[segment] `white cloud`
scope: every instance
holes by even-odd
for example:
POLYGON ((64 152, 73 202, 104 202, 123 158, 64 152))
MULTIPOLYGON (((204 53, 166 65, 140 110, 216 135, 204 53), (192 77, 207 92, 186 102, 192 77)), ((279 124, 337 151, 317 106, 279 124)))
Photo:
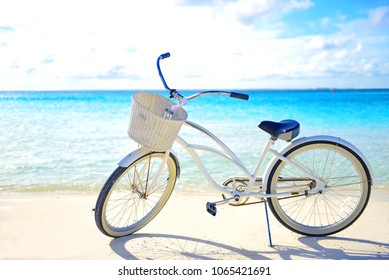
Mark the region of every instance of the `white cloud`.
POLYGON ((258 21, 262 21, 271 18, 279 18, 284 14, 296 10, 306 9, 310 8, 313 4, 311 0, 292 0, 294 1, 286 0, 211 0, 207 1, 185 0, 180 0, 176 2, 185 6, 195 6, 211 7, 216 15, 220 15, 224 17, 229 17, 237 19, 245 24, 253 24, 258 21))
MULTIPOLYGON (((184 88, 211 88, 321 86, 328 83, 332 87, 337 85, 339 76, 388 75, 389 55, 387 49, 388 39, 388 7, 377 7, 363 18, 348 22, 343 22, 338 33, 308 35, 290 38, 281 37, 289 27, 282 20, 283 15, 312 7, 312 0, 288 1, 216 0, 212 1, 176 0, 155 1, 149 0, 132 2, 123 0, 102 1, 42 1, 15 0, 7 2, 0 12, 0 89, 135 88, 161 88, 155 65, 157 55, 170 50, 172 58, 162 64, 171 87, 184 88)), ((320 17, 317 23, 322 25, 334 25, 330 17, 320 17)))
POLYGON ((347 35, 347 36, 338 34, 340 35, 333 36, 335 35, 326 36, 322 35, 315 36, 311 36, 309 41, 307 44, 307 49, 318 50, 338 49, 343 47, 349 43, 352 39, 353 35, 347 35))
POLYGON ((383 6, 372 10, 370 13, 369 17, 369 21, 374 25, 381 25, 381 24, 385 25, 389 25, 389 6, 383 6))
POLYGON ((279 18, 284 14, 295 10, 306 9, 312 6, 312 2, 309 0, 292 1, 278 0, 263 0, 261 1, 249 0, 235 2, 227 7, 230 13, 236 14, 237 18, 241 20, 244 23, 250 24, 259 21, 270 18, 279 18))

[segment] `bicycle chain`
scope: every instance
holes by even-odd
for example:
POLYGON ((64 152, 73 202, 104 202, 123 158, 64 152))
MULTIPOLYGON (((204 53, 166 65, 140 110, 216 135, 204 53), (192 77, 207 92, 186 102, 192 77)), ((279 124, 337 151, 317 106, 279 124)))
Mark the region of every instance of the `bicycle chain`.
MULTIPOLYGON (((230 178, 223 183, 224 186, 229 185, 227 184, 233 181, 234 179, 239 182, 246 182, 250 181, 246 178, 238 177, 232 177, 234 178, 230 178)), ((278 181, 282 182, 283 181, 305 181, 310 180, 312 179, 304 178, 284 178, 280 177, 279 176, 278 181)), ((254 202, 252 202, 241 204, 228 204, 235 207, 238 206, 243 206, 257 204, 266 202, 265 201, 263 198, 262 200, 254 202)), ((305 196, 305 194, 301 194, 299 195, 294 195, 285 197, 277 198, 280 200, 288 199, 296 197, 305 196)), ((262 182, 262 179, 256 179, 256 182, 262 182)))
MULTIPOLYGON (((254 202, 251 202, 243 204, 236 204, 238 205, 230 204, 230 206, 238 207, 236 206, 244 206, 256 204, 263 203, 265 202, 265 199, 262 199, 262 200, 254 202)), ((288 196, 286 197, 278 198, 278 200, 281 200, 293 198, 303 196, 305 196, 305 194, 302 194, 298 195, 288 196)))

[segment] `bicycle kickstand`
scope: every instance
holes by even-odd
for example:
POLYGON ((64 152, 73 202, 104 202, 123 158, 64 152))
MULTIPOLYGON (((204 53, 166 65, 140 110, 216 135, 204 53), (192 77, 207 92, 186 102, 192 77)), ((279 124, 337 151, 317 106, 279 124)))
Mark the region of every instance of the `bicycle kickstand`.
POLYGON ((269 245, 271 247, 273 247, 272 239, 271 235, 270 226, 269 218, 268 214, 267 201, 268 200, 264 199, 265 212, 266 216, 267 227, 268 231, 269 245))

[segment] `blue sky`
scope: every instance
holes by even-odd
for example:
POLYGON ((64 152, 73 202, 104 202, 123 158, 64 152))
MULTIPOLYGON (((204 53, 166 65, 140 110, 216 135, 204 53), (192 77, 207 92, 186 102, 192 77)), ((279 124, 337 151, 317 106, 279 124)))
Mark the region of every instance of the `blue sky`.
POLYGON ((389 87, 389 0, 290 0, 170 0, 158 1, 100 0, 90 1, 0 0, 0 90, 130 89, 158 89, 162 87, 155 66, 156 59, 160 53, 169 51, 173 56, 162 63, 169 85, 179 89, 200 88, 236 89, 241 88, 372 88, 389 87))

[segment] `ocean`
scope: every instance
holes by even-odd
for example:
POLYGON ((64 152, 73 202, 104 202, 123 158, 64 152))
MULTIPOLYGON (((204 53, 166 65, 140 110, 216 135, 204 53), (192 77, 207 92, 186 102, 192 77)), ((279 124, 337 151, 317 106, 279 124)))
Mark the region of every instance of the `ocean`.
MULTIPOLYGON (((0 191, 8 192, 15 191, 87 191, 100 189, 121 158, 137 148, 137 144, 127 137, 131 96, 135 91, 78 91, 0 92, 0 191)), ((380 188, 389 188, 389 150, 387 145, 389 136, 389 90, 333 90, 244 90, 238 91, 251 95, 248 101, 218 96, 209 96, 191 101, 186 107, 190 121, 200 124, 211 131, 227 144, 239 156, 249 169, 253 170, 268 135, 256 126, 263 120, 279 121, 285 119, 294 119, 300 122, 300 136, 321 135, 331 135, 343 138, 358 147, 365 155, 371 164, 374 174, 374 186, 380 188)), ((179 147, 173 146, 181 163, 181 177, 176 187, 183 190, 200 191, 209 188, 189 156, 179 147)), ((231 174, 231 168, 223 166, 219 160, 207 156, 204 161, 218 179, 223 180, 236 174, 231 174)), ((185 139, 198 140, 197 136, 187 129, 183 129, 182 133, 185 139)), ((192 95, 195 91, 180 91, 184 95, 192 95)), ((148 91, 166 95, 166 91, 148 91)), ((278 141, 277 146, 282 147, 286 142, 278 141)))

